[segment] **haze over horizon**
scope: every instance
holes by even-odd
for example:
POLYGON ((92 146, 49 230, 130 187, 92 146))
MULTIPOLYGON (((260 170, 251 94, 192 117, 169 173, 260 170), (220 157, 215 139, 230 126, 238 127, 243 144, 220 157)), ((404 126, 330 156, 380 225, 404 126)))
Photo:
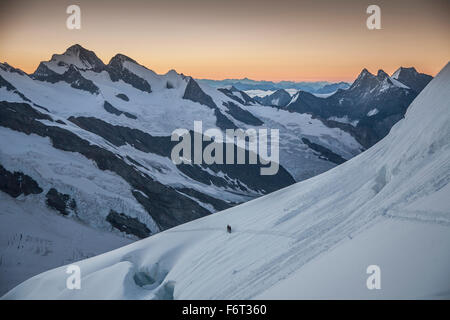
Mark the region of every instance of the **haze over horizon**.
POLYGON ((81 8, 81 30, 70 30, 66 28, 66 9, 73 1, 38 0, 33 2, 18 0, 14 1, 3 1, 0 5, 0 60, 31 74, 36 69, 40 61, 48 61, 53 53, 62 53, 75 42, 93 51, 106 63, 117 53, 122 53, 158 73, 166 73, 171 68, 195 78, 218 80, 247 78, 256 80, 279 81, 353 81, 364 67, 374 74, 379 68, 391 74, 400 66, 408 67, 413 66, 420 72, 434 75, 448 62, 450 55, 450 3, 444 0, 423 1, 415 0, 379 1, 375 2, 350 0, 338 1, 284 0, 273 3, 266 1, 227 1, 183 0, 148 1, 132 0, 127 2, 98 0, 76 2, 81 8), (381 7, 381 30, 368 30, 366 26, 366 7, 372 3, 381 7))

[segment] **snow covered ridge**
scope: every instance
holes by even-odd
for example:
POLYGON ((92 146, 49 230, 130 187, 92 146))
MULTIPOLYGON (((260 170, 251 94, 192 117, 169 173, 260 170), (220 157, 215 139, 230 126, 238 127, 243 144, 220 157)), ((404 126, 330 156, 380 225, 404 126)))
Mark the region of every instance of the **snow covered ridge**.
MULTIPOLYGON (((43 197, 53 186, 61 196, 67 195, 79 205, 72 213, 93 226, 105 229, 111 228, 111 221, 107 221, 112 209, 144 224, 142 229, 152 233, 231 206, 292 184, 294 179, 301 180, 322 172, 336 165, 331 155, 337 154, 340 158, 348 159, 360 152, 361 147, 350 135, 337 128, 330 128, 306 115, 299 115, 294 123, 287 112, 277 113, 275 118, 270 108, 256 108, 245 94, 240 94, 237 101, 233 91, 230 96, 216 89, 199 85, 192 79, 172 70, 161 76, 119 53, 106 65, 93 52, 74 44, 65 53, 53 55, 50 61, 41 63, 35 73, 30 76, 5 64, 0 65, 1 94, 4 135, 25 142, 31 133, 41 136, 34 157, 25 156, 32 151, 13 148, 2 156, 1 163, 9 173, 21 172, 30 176, 43 188, 43 197), (230 128, 273 128, 280 131, 280 169, 274 177, 258 178, 262 163, 254 168, 244 165, 208 166, 173 165, 170 161, 170 134, 174 129, 182 127, 189 128, 195 120, 201 120, 206 126, 223 130, 230 128), (110 171, 123 180, 119 185, 130 186, 126 193, 106 183, 101 183, 100 199, 85 190, 83 180, 67 179, 67 175, 77 176, 80 172, 50 171, 42 172, 42 163, 51 162, 50 151, 43 155, 40 151, 54 148, 68 152, 60 166, 71 161, 72 153, 79 153, 92 161, 88 181, 100 175, 99 171, 110 171), (162 196, 155 199, 156 194, 173 192, 173 198, 182 201, 177 203, 162 196), (302 136, 323 148, 319 150, 303 143, 302 136), (99 203, 120 203, 119 210, 99 203), (64 145, 72 139, 78 141, 74 148, 64 145), (61 140, 59 144, 53 143, 57 139, 61 140)), ((131 229, 120 227, 119 231, 129 233, 131 229)), ((130 233, 142 235, 141 230, 130 233)), ((115 229, 120 224, 116 220, 115 229)))
POLYGON ((105 254, 77 262, 81 272, 80 289, 71 290, 66 287, 66 267, 60 267, 31 278, 4 295, 3 299, 234 299, 257 298, 302 298, 411 299, 420 298, 441 299, 450 297, 450 204, 448 200, 450 187, 450 63, 444 68, 415 99, 406 113, 385 138, 364 153, 325 173, 246 203, 179 226, 105 254), (379 265, 381 272, 381 289, 368 290, 366 286, 368 265, 379 265), (227 224, 233 228, 231 233, 226 232, 227 224))

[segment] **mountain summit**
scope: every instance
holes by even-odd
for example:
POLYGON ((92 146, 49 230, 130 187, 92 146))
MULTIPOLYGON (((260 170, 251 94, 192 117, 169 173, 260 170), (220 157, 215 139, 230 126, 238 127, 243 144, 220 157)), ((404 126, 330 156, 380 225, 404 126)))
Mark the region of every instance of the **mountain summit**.
POLYGON ((211 216, 187 223, 109 253, 77 262, 82 271, 83 290, 69 290, 63 285, 67 278, 64 266, 30 278, 6 294, 3 299, 273 299, 400 299, 449 298, 450 286, 447 273, 450 268, 450 206, 448 199, 450 188, 449 162, 450 156, 450 64, 447 65, 414 100, 403 119, 396 124, 385 138, 361 155, 321 175, 211 216), (382 290, 368 290, 366 269, 373 264, 381 268, 382 290), (227 233, 227 225, 232 226, 232 234, 227 233))
POLYGON ((79 69, 87 70, 100 71, 104 68, 104 64, 97 56, 93 51, 88 50, 84 48, 79 44, 75 44, 70 47, 62 54, 54 54, 49 62, 55 62, 59 66, 67 66, 73 65, 79 69))

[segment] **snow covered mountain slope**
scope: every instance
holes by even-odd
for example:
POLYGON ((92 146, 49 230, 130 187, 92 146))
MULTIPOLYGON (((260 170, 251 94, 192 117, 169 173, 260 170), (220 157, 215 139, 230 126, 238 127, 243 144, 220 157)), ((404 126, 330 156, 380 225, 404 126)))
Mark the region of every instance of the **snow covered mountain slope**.
POLYGON ((449 63, 412 103, 403 120, 397 123, 386 137, 364 153, 323 174, 227 210, 176 227, 108 253, 77 262, 81 272, 81 290, 66 289, 66 267, 61 267, 33 277, 4 295, 3 299, 202 299, 283 298, 439 298, 450 296, 450 204, 448 200, 450 189, 450 66, 449 63), (382 290, 366 290, 367 265, 377 264, 381 269, 382 290), (233 233, 226 233, 226 224, 232 225, 233 233))
POLYGON ((0 293, 4 294, 18 284, 37 274, 53 268, 109 251, 134 241, 108 232, 96 230, 85 225, 79 221, 68 219, 56 214, 50 209, 39 203, 39 198, 34 195, 15 199, 0 191, 1 208, 0 213, 0 242, 1 246, 0 253, 0 293))

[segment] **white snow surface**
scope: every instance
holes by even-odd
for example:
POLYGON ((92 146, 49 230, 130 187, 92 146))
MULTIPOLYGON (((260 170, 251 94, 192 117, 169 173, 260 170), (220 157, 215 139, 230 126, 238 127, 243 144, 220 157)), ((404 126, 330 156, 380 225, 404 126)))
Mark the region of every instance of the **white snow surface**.
POLYGON ((257 199, 210 216, 187 223, 108 253, 77 262, 81 269, 81 290, 67 290, 65 267, 57 268, 31 278, 4 295, 4 299, 223 299, 272 298, 448 298, 450 294, 449 268, 450 264, 450 204, 448 200, 450 176, 450 64, 448 64, 412 103, 403 119, 394 126, 388 136, 365 152, 328 172, 257 199), (365 270, 370 263, 381 267, 381 290, 367 290, 365 270), (234 231, 230 234, 225 232, 228 223, 234 231))

